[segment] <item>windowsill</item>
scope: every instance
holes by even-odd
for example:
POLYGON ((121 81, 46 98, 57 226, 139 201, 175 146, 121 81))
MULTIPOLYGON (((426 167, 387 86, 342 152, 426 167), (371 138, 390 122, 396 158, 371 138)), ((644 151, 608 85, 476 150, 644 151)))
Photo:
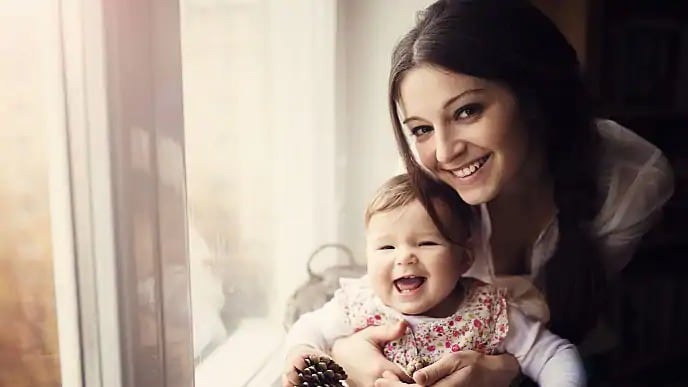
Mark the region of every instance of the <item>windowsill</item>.
POLYGON ((280 326, 265 318, 243 319, 236 330, 195 368, 195 387, 254 386, 269 386, 279 379, 282 366, 282 348, 284 336, 284 331, 280 326))

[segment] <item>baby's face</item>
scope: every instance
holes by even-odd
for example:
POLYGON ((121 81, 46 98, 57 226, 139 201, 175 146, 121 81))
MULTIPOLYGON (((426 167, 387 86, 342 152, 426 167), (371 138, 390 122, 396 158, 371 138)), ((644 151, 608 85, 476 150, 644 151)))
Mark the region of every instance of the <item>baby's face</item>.
MULTIPOLYGON (((463 248, 451 243, 443 237, 420 202, 416 200, 406 206, 373 215, 367 225, 367 242, 368 276, 374 290, 385 304, 404 314, 414 315, 419 314, 435 317, 446 317, 455 312, 460 302, 460 297, 454 290, 461 275, 471 266, 463 248)), ((448 216, 448 212, 440 205, 438 215, 442 217, 448 216)))

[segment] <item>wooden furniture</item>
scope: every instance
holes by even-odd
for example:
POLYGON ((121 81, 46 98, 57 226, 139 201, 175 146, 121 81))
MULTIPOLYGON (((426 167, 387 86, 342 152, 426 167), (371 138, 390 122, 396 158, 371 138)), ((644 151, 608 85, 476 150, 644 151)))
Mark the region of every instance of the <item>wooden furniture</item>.
POLYGON ((684 261, 688 258, 688 140, 685 135, 688 131, 688 14, 683 1, 656 0, 531 0, 552 18, 576 49, 584 65, 584 74, 590 90, 597 103, 599 116, 612 119, 635 131, 662 149, 672 166, 675 174, 675 193, 664 209, 664 217, 644 239, 635 257, 614 283, 607 317, 611 330, 618 337, 618 344, 610 351, 595 357, 591 363, 592 377, 591 385, 630 386, 669 386, 688 385, 688 375, 683 368, 688 339, 688 274, 684 261))

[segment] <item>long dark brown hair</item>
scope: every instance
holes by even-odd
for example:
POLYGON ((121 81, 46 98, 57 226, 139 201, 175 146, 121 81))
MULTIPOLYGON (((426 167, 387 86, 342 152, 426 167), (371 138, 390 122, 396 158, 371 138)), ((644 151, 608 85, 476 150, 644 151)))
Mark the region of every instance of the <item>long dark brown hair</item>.
POLYGON ((418 65, 432 65, 454 72, 498 82, 512 91, 518 102, 520 116, 533 137, 542 146, 545 159, 545 172, 553 182, 554 198, 558 211, 559 241, 555 252, 538 275, 535 283, 546 296, 550 311, 550 330, 574 342, 579 342, 597 321, 606 284, 599 248, 590 227, 602 201, 598 181, 599 134, 595 128, 591 107, 582 79, 575 51, 552 22, 526 0, 439 0, 418 14, 416 24, 399 42, 393 51, 389 85, 389 105, 398 148, 420 198, 440 230, 445 229, 429 199, 431 190, 436 189, 438 182, 424 171, 413 156, 397 110, 397 104, 400 99, 400 84, 406 72, 418 65))

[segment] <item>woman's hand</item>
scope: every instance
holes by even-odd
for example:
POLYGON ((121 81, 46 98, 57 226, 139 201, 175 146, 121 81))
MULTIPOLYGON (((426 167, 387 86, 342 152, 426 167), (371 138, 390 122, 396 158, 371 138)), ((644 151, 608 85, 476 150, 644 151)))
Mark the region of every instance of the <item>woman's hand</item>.
POLYGON ((404 321, 396 324, 369 327, 348 337, 337 340, 333 345, 332 354, 334 360, 342 366, 349 376, 347 383, 353 387, 372 387, 376 380, 382 377, 385 372, 395 376, 402 381, 412 383, 413 381, 395 364, 386 359, 382 354, 382 347, 388 342, 401 338, 405 333, 407 325, 404 321))
POLYGON ((381 378, 377 379, 374 384, 374 387, 403 387, 401 386, 408 387, 423 387, 417 384, 411 384, 403 382, 400 379, 397 375, 392 373, 388 371, 384 371, 381 378))
MULTIPOLYGON (((517 375, 519 369, 518 362, 509 354, 493 356, 489 356, 473 351, 460 351, 446 356, 435 363, 414 373, 415 386, 452 387, 470 386, 499 387, 508 386, 517 375)), ((409 384, 405 384, 393 375, 386 373, 375 381, 374 387, 409 387, 409 384)))
MULTIPOLYGON (((453 353, 445 356, 433 364, 415 372, 413 376, 416 383, 422 386, 446 387, 465 386, 476 386, 507 387, 518 374, 519 366, 515 358, 508 354, 491 356, 468 350, 453 353)), ((382 384, 375 387, 391 387, 395 384, 382 384)))

